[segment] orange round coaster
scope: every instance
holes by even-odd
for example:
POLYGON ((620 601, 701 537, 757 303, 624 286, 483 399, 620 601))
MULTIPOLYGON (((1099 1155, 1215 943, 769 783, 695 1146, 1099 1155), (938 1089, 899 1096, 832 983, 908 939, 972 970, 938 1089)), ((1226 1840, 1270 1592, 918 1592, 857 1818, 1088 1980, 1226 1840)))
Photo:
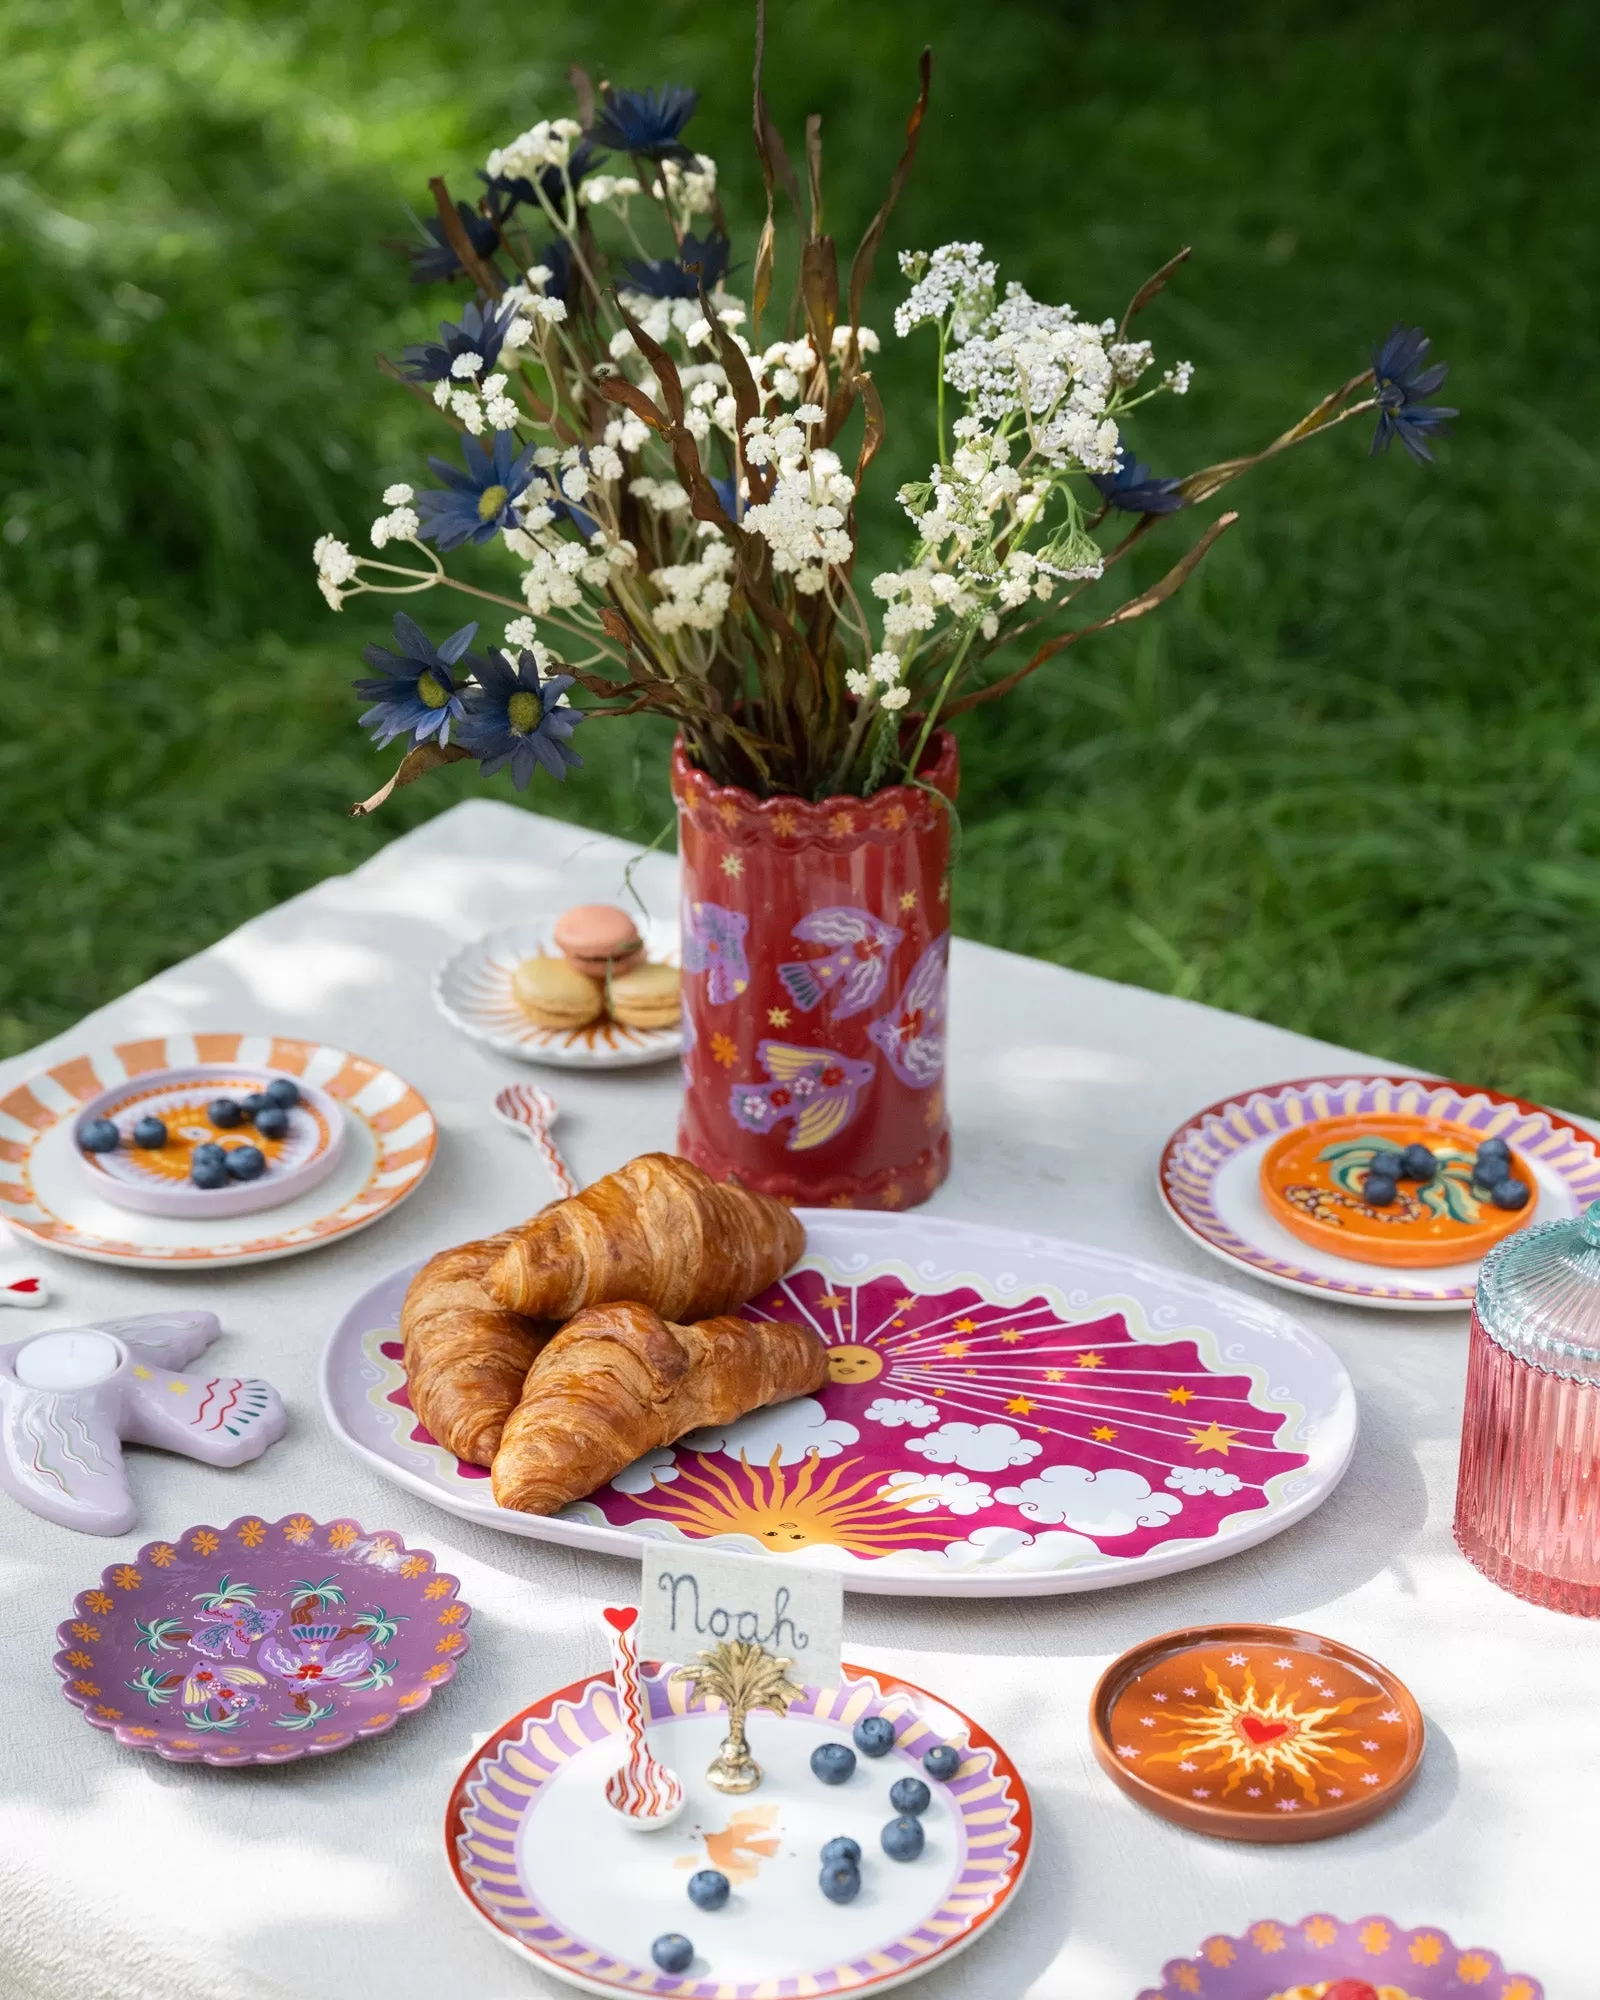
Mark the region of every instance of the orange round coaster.
POLYGON ((1159 1636, 1124 1654, 1103 1674, 1090 1703, 1091 1740, 1098 1760, 1120 1789, 1152 1811, 1185 1829, 1258 1844, 1322 1839, 1364 1825, 1399 1801, 1415 1777, 1425 1744, 1422 1714, 1408 1689, 1384 1668, 1339 1642, 1284 1627, 1240 1624, 1185 1629, 1159 1636))
POLYGON ((1414 1269, 1474 1261, 1533 1216, 1538 1185, 1524 1161, 1511 1154, 1512 1173, 1530 1189, 1530 1201, 1520 1210, 1503 1210, 1471 1193, 1472 1167, 1483 1135, 1467 1126, 1419 1116, 1398 1114, 1321 1119, 1287 1132, 1266 1151, 1260 1166, 1261 1195, 1274 1219, 1302 1241, 1358 1261, 1414 1269), (1400 1150, 1419 1142, 1434 1154, 1439 1168, 1431 1182, 1401 1181, 1394 1202, 1383 1206, 1366 1204, 1361 1194, 1372 1157, 1381 1150, 1400 1150))

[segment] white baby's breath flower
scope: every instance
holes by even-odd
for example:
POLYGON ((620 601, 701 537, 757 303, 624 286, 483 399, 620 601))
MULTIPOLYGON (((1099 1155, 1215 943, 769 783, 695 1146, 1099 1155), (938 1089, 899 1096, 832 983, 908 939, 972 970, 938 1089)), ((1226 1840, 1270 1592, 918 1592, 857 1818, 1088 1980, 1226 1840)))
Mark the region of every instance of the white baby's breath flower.
POLYGON ((443 408, 447 406, 452 393, 448 379, 442 379, 435 383, 433 391, 433 399, 437 407, 443 408))
POLYGON ((710 322, 701 314, 684 331, 684 339, 687 346, 692 348, 711 343, 713 335, 713 329, 710 322))
POLYGON ((859 699, 864 699, 871 693, 872 683, 868 675, 856 669, 846 669, 845 679, 848 690, 859 699))
POLYGON ((793 422, 810 428, 824 421, 826 413, 822 406, 810 402, 801 404, 792 412, 793 422))
POLYGON ((887 651, 881 651, 873 655, 869 663, 869 669, 872 679, 887 686, 891 686, 898 681, 902 670, 902 661, 895 653, 887 651))
POLYGON ((623 462, 619 454, 610 444, 603 443, 591 448, 589 456, 589 468, 594 477, 603 481, 613 481, 621 478, 624 470, 623 462))
POLYGON ((450 373, 453 378, 467 380, 475 377, 482 371, 484 364, 484 356, 474 351, 469 351, 456 356, 451 364, 450 373))
POLYGON ((450 395, 450 409, 472 436, 479 436, 485 428, 485 416, 477 395, 465 390, 457 390, 450 395))
POLYGON ((537 629, 533 617, 524 616, 509 620, 504 629, 505 646, 514 653, 532 649, 537 643, 537 629))
POLYGON ((980 628, 982 635, 985 640, 991 641, 997 637, 1000 623, 998 615, 992 611, 985 613, 980 623, 980 628))
POLYGON ((421 519, 410 505, 400 505, 388 514, 380 516, 373 522, 370 533, 374 547, 381 549, 392 541, 408 542, 416 540, 421 519))
POLYGON ((563 322, 567 317, 567 307, 561 299, 542 295, 533 303, 536 316, 548 323, 555 324, 563 322))
POLYGON ((355 580, 358 573, 358 560, 344 542, 329 534, 323 534, 315 543, 313 553, 318 572, 318 587, 330 607, 336 611, 341 609, 345 592, 339 587, 355 580))
MULTIPOLYGON (((874 354, 880 351, 881 343, 878 334, 868 327, 862 326, 856 329, 859 351, 864 354, 874 354)), ((831 350, 836 355, 841 355, 849 349, 852 328, 847 322, 835 327, 831 339, 831 350)))
POLYGON ((1174 395, 1186 395, 1194 373, 1194 363, 1185 359, 1163 373, 1163 386, 1168 387, 1174 395))
POLYGON ((1106 350, 1116 379, 1122 385, 1130 385, 1136 382, 1153 361, 1153 347, 1149 341, 1114 343, 1106 350))
POLYGON ((910 698, 910 690, 902 685, 887 689, 880 698, 880 705, 883 710, 894 712, 906 706, 910 698))
POLYGON ((902 271, 915 277, 912 289, 895 314, 895 332, 903 338, 920 325, 950 319, 952 336, 958 343, 972 335, 992 303, 997 266, 983 259, 981 243, 952 243, 941 246, 927 258, 921 253, 902 253, 902 271))
POLYGON ((382 497, 385 505, 391 507, 403 506, 411 502, 415 496, 411 486, 404 483, 396 483, 385 489, 382 497))

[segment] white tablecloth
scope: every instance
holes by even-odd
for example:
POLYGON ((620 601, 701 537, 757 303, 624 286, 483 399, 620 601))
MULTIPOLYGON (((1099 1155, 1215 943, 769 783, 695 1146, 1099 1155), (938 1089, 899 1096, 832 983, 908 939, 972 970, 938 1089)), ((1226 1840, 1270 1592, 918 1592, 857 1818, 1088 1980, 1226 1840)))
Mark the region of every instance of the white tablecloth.
MULTIPOLYGON (((140 1526, 122 1541, 84 1538, 0 1500, 0 1994, 11 2000, 335 2000, 351 1995, 494 2000, 565 1990, 513 1959, 461 1903, 445 1862, 440 1826, 451 1780, 477 1740, 531 1699, 606 1663, 598 1605, 631 1590, 628 1565, 471 1527, 375 1477, 330 1438, 317 1407, 317 1358, 342 1309, 376 1278, 422 1252, 509 1224, 548 1198, 535 1151, 491 1120, 492 1091, 520 1068, 457 1037, 434 1011, 428 983, 442 957, 487 927, 618 895, 627 845, 486 801, 466 803, 103 1009, 44 1049, 0 1067, 0 1090, 82 1044, 199 1026, 314 1036, 389 1063, 427 1095, 443 1129, 434 1173, 399 1214, 340 1246, 252 1270, 146 1276, 40 1255, 0 1227, 0 1274, 46 1267, 57 1297, 46 1314, 0 1313, 0 1338, 185 1301, 222 1315, 218 1360, 276 1382, 291 1407, 290 1435, 257 1464, 228 1474, 150 1451, 133 1454, 140 1526), (380 1740, 270 1771, 224 1771, 124 1752, 63 1702, 50 1663, 55 1625, 105 1565, 186 1524, 297 1510, 389 1528, 434 1551, 474 1608, 471 1655, 445 1696, 380 1740)), ((1357 1382, 1363 1434, 1344 1484, 1310 1520, 1254 1550, 1165 1582, 1080 1596, 980 1602, 849 1597, 846 1654, 933 1688, 980 1720, 1011 1750, 1031 1789, 1038 1830, 1032 1874, 1014 1908, 987 1938, 915 1988, 928 1999, 1131 2000, 1167 1960, 1262 1917, 1382 1914, 1439 1927, 1543 1979, 1549 2000, 1594 2000, 1600 1949, 1593 1884, 1600 1806, 1594 1713, 1600 1632, 1498 1593, 1457 1556, 1449 1537, 1464 1362, 1464 1319, 1368 1312, 1273 1294, 1334 1343, 1357 1382), (1155 1631, 1215 1617, 1298 1622, 1369 1651, 1410 1683, 1431 1733, 1422 1775, 1405 1803, 1364 1831, 1326 1844, 1265 1849, 1205 1841, 1151 1818, 1115 1791, 1092 1760, 1084 1718, 1092 1683, 1114 1654, 1155 1631)), ((1181 1236, 1159 1207, 1153 1171, 1162 1141, 1185 1114, 1228 1091, 1367 1059, 1248 1020, 961 942, 954 950, 950 1074, 956 1167, 931 1212, 1078 1236, 1250 1288, 1181 1236)), ((584 1182, 674 1138, 679 1077, 672 1065, 608 1076, 554 1075, 567 1157, 584 1182)), ((636 873, 653 911, 675 911, 674 863, 653 855, 636 873)))

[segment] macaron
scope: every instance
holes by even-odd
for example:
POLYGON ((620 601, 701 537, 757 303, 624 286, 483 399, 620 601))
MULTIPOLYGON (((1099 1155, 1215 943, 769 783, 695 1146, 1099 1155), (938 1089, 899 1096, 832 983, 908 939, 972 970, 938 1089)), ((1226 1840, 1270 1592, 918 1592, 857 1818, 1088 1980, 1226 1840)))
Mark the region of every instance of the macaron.
POLYGON ((620 1025, 646 1030, 670 1028, 678 1024, 681 1013, 681 976, 678 967, 652 962, 611 980, 609 991, 609 1008, 612 1018, 620 1025))
POLYGON ((513 993, 523 1012, 538 1026, 560 1030, 577 1030, 597 1020, 604 1011, 602 988, 563 958, 543 957, 522 961, 512 974, 513 993))
POLYGON ((609 972, 613 979, 632 970, 643 958, 644 948, 633 919, 622 909, 604 905, 583 905, 568 910, 557 921, 552 932, 555 946, 565 959, 590 978, 603 981, 609 972))

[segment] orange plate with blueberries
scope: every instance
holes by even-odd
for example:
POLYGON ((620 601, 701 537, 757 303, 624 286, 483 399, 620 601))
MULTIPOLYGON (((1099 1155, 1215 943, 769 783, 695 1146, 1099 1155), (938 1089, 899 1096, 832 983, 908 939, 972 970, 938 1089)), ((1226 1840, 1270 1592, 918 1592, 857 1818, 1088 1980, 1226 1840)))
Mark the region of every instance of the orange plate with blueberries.
POLYGON ((1090 1699, 1091 1738, 1097 1759, 1120 1789, 1157 1815, 1189 1830, 1245 1842, 1273 1844, 1314 1840, 1354 1830, 1391 1808, 1411 1786, 1424 1750, 1424 1723, 1412 1694, 1389 1670, 1336 1641, 1298 1630, 1253 1624, 1223 1624, 1173 1631, 1142 1643, 1111 1663, 1090 1699))
POLYGON ((1532 1216, 1534 1179, 1525 1162, 1501 1144, 1496 1154, 1485 1149, 1484 1135, 1470 1127, 1420 1115, 1398 1113, 1327 1118, 1291 1129, 1268 1148, 1259 1166, 1262 1197, 1271 1216, 1303 1242, 1358 1261, 1402 1269, 1452 1265, 1479 1258, 1532 1216), (1395 1155, 1406 1162, 1405 1172, 1391 1172, 1395 1155))

